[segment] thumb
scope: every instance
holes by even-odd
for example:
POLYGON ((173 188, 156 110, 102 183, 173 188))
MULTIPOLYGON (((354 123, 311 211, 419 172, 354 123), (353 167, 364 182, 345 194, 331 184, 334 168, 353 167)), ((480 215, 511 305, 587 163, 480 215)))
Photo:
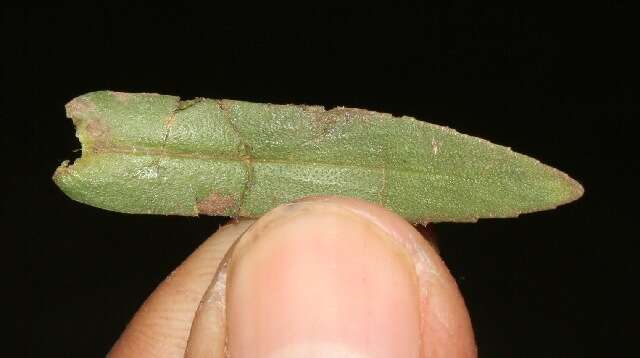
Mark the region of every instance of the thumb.
POLYGON ((316 198, 277 208, 256 222, 241 236, 222 262, 195 315, 186 352, 187 357, 454 357, 476 357, 476 352, 470 321, 463 300, 453 279, 434 249, 415 229, 400 217, 376 205, 352 199, 336 198, 316 198))

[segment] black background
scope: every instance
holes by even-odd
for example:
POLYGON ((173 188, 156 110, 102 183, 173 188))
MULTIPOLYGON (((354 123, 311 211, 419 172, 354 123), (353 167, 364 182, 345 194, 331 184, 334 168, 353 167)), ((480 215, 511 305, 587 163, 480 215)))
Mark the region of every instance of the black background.
POLYGON ((530 214, 514 220, 483 220, 476 224, 439 224, 433 228, 439 236, 443 256, 460 285, 471 314, 481 357, 550 357, 623 356, 637 350, 637 328, 630 322, 637 302, 632 291, 637 284, 635 213, 638 158, 631 122, 638 114, 637 29, 631 9, 609 4, 598 7, 491 7, 459 2, 403 9, 370 7, 298 8, 194 6, 167 7, 119 7, 23 9, 3 8, 2 19, 2 189, 2 224, 9 250, 3 250, 10 298, 17 301, 6 308, 19 338, 16 356, 81 357, 103 356, 140 304, 155 286, 225 219, 219 218, 192 218, 122 215, 71 202, 49 180, 56 166, 79 148, 71 121, 65 118, 63 105, 73 97, 94 90, 148 91, 191 97, 230 98, 260 102, 341 105, 409 115, 506 145, 565 171, 585 185, 586 195, 579 201, 550 212, 530 214))

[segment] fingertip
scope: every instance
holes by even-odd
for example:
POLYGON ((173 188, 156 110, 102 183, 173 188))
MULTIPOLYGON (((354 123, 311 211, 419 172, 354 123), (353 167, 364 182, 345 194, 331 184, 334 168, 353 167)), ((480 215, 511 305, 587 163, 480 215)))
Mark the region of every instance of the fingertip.
POLYGON ((437 252, 413 227, 400 217, 377 205, 355 199, 334 197, 318 197, 279 207, 258 220, 238 241, 207 292, 196 317, 189 343, 188 356, 213 356, 229 351, 233 357, 254 356, 326 356, 331 352, 372 357, 396 356, 475 357, 476 351, 469 316, 457 286, 437 252))
MULTIPOLYGON (((424 237, 419 231, 400 216, 376 204, 352 198, 336 197, 319 197, 304 201, 315 202, 332 203, 352 210, 377 225, 388 233, 410 256, 415 268, 420 284, 420 309, 422 317, 421 326, 424 354, 429 357, 477 357, 477 350, 470 317, 463 298, 456 282, 439 254, 439 250, 430 237, 424 237)), ((428 234, 428 229, 421 232, 428 234)))

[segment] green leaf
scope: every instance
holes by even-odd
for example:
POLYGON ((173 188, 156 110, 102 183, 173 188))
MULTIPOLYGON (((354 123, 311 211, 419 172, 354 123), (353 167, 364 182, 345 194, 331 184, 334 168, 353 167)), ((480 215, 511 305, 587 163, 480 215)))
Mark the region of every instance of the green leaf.
POLYGON ((56 170, 53 179, 68 196, 83 203, 118 212, 194 216, 201 214, 257 218, 276 206, 310 195, 339 195, 359 198, 383 205, 412 222, 474 221, 480 218, 513 217, 523 213, 549 209, 579 198, 583 192, 581 185, 565 174, 534 159, 481 139, 461 134, 451 129, 403 117, 357 109, 339 108, 328 110, 315 106, 259 104, 240 101, 200 99, 181 102, 178 97, 153 94, 133 94, 102 91, 79 96, 66 105, 67 116, 73 119, 82 147, 82 155, 72 166, 65 162, 56 170))

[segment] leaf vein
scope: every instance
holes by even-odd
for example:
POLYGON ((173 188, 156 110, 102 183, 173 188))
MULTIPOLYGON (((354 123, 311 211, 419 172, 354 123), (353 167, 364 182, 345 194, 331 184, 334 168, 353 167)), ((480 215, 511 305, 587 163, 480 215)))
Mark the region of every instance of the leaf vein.
POLYGON ((254 170, 253 159, 250 146, 235 124, 232 113, 227 106, 224 100, 216 100, 216 103, 223 113, 223 117, 227 122, 232 131, 234 132, 240 144, 242 153, 240 159, 245 166, 246 174, 244 185, 239 197, 237 206, 235 210, 237 215, 241 216, 243 212, 243 207, 245 203, 247 194, 253 185, 254 170))

